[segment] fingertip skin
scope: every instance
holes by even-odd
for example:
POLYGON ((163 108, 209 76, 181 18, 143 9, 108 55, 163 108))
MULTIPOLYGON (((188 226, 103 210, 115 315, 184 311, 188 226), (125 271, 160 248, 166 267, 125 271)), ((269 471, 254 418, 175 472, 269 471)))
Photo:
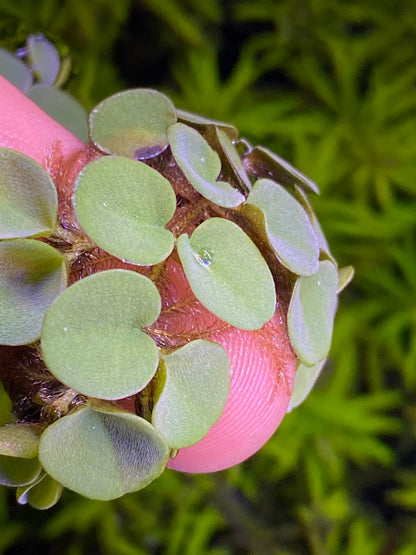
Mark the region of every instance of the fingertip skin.
POLYGON ((0 76, 0 147, 6 147, 15 149, 29 156, 43 165, 51 149, 55 144, 59 145, 60 152, 64 158, 68 158, 85 146, 83 142, 48 115, 19 90, 2 76, 0 76))
POLYGON ((221 417, 205 437, 196 445, 179 450, 178 455, 169 461, 168 468, 193 473, 213 472, 228 468, 245 460, 261 448, 275 432, 287 410, 292 391, 296 360, 284 336, 286 332, 277 313, 258 333, 234 329, 215 338, 228 352, 231 363, 231 386, 227 404, 221 417), (276 352, 276 343, 280 343, 276 352))
MULTIPOLYGON (((205 333, 204 337, 221 343, 229 354, 231 365, 231 384, 230 393, 223 414, 207 435, 198 444, 180 450, 177 456, 169 461, 168 468, 191 473, 212 472, 224 469, 239 463, 252 455, 272 436, 286 412, 292 391, 296 362, 296 358, 291 348, 285 321, 278 306, 274 317, 259 331, 246 331, 228 326, 199 307, 196 312, 166 324, 172 332, 177 328, 191 331, 196 328, 205 333)), ((78 157, 82 168, 81 152, 87 147, 80 140, 54 120, 0 75, 0 146, 19 150, 46 167, 51 149, 58 147, 63 163, 78 157)), ((167 291, 173 291, 176 296, 189 295, 189 286, 180 268, 172 264, 167 291)), ((69 185, 65 185, 67 197, 70 193, 69 185)))
POLYGON ((231 365, 231 380, 230 391, 225 408, 219 420, 202 440, 194 445, 180 450, 176 457, 168 462, 168 468, 192 473, 213 472, 230 467, 243 461, 258 451, 274 433, 286 413, 292 392, 296 363, 296 356, 291 347, 285 319, 278 305, 272 319, 259 330, 250 331, 242 330, 226 324, 204 308, 194 296, 179 264, 170 259, 167 266, 167 285, 164 291, 166 297, 163 302, 169 302, 173 299, 177 306, 187 306, 187 310, 182 313, 178 310, 174 319, 164 319, 163 314, 157 323, 158 327, 168 332, 179 333, 192 338, 195 333, 210 333, 206 338, 220 343, 228 353, 231 365))

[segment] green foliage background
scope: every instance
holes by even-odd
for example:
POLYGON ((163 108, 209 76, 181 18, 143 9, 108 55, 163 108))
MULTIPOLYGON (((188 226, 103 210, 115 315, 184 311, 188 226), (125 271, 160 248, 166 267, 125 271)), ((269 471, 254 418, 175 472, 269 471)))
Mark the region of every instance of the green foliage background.
POLYGON ((44 514, 15 504, 11 491, 0 489, 0 554, 131 555, 147 554, 182 555, 268 554, 411 555, 416 553, 416 475, 415 464, 416 398, 416 5, 413 0, 165 0, 59 0, 0 0, 0 45, 13 50, 22 45, 28 33, 43 31, 58 47, 62 55, 72 54, 73 73, 69 89, 89 108, 113 92, 132 86, 150 86, 166 91, 178 106, 236 124, 249 141, 274 149, 319 184, 323 195, 312 200, 340 266, 354 264, 356 279, 341 298, 330 361, 318 386, 305 404, 286 417, 278 432, 259 454, 238 467, 213 475, 183 475, 169 471, 144 491, 110 503, 92 502, 67 492, 57 507, 44 514))

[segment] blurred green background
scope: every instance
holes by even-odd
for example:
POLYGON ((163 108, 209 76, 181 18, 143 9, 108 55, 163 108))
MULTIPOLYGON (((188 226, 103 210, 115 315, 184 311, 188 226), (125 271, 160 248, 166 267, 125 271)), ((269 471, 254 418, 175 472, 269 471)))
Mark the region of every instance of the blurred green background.
POLYGON ((169 94, 177 106, 234 123, 251 142, 272 148, 318 183, 323 194, 312 201, 340 266, 353 264, 357 272, 353 283, 341 296, 330 360, 316 388, 305 404, 287 416, 275 436, 256 456, 234 469, 211 475, 184 475, 169 471, 145 490, 110 503, 90 501, 66 492, 57 507, 44 513, 16 505, 12 491, 0 488, 0 554, 127 555, 154 554, 172 555, 283 554, 416 555, 416 246, 416 5, 414 0, 181 0, 0 0, 0 46, 13 50, 24 44, 27 34, 41 31, 56 44, 62 56, 70 52, 73 63, 69 89, 88 109, 108 95, 127 87, 152 86, 169 94))

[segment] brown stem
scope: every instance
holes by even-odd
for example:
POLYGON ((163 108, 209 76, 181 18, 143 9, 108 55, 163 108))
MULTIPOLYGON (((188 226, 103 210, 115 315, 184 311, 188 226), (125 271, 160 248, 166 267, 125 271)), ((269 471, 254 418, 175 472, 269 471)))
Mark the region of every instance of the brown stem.
POLYGON ((0 346, 0 379, 12 402, 12 411, 19 420, 34 422, 47 421, 53 421, 67 413, 75 405, 85 402, 85 398, 76 391, 65 386, 53 377, 46 367, 40 354, 39 344, 20 346, 0 346))

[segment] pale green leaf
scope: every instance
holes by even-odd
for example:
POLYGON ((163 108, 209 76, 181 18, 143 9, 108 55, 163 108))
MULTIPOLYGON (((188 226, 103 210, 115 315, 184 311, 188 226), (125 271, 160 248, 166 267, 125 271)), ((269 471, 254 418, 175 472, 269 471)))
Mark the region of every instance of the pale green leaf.
POLYGON ((288 331, 293 348, 300 359, 305 365, 312 366, 326 357, 330 349, 334 319, 337 303, 338 274, 334 265, 326 260, 320 263, 318 272, 312 276, 300 277, 295 284, 288 312, 288 331))
POLYGON ((220 218, 212 218, 202 223, 194 232, 190 239, 185 233, 179 237, 177 243, 178 252, 187 278, 195 295, 205 307, 223 320, 241 329, 259 329, 274 315, 276 304, 276 298, 273 278, 265 260, 250 238, 233 222, 220 218))
POLYGON ((319 259, 319 245, 311 222, 306 212, 297 200, 280 185, 269 179, 259 179, 254 185, 248 197, 246 202, 259 208, 263 212, 266 234, 280 262, 294 274, 307 276, 316 273, 318 269, 319 259))
POLYGON ((56 189, 52 180, 39 163, 24 154, 10 148, 0 148, 0 239, 11 238, 21 238, 44 234, 50 234, 56 227, 58 202, 56 189))
POLYGON ((216 120, 209 119, 197 114, 192 113, 181 109, 177 109, 178 120, 186 124, 199 130, 204 131, 208 126, 213 125, 224 131, 232 141, 238 138, 238 131, 236 127, 231 124, 216 120))
POLYGON ((119 258, 141 265, 152 265, 163 261, 172 251, 174 244, 174 236, 164 226, 172 217, 176 208, 176 196, 170 183, 159 172, 143 163, 122 156, 114 157, 107 156, 90 163, 78 174, 73 201, 75 212, 80 223, 88 235, 103 249, 119 258))
POLYGON ((294 385, 292 394, 288 409, 288 412, 302 404, 313 388, 326 362, 326 359, 311 366, 307 366, 301 363, 298 364, 296 371, 294 385))
POLYGON ((49 115, 85 143, 89 141, 88 128, 88 118, 87 113, 83 106, 71 95, 65 91, 54 87, 42 84, 35 84, 26 91, 26 95, 49 115))
POLYGON ((24 239, 0 241, 0 344, 13 345, 29 344, 39 339, 44 316, 54 300, 63 290, 67 284, 67 275, 64 257, 55 249, 49 245, 40 241, 28 239, 24 239))
POLYGON ((60 419, 48 427, 42 435, 39 448, 39 457, 46 472, 65 487, 89 498, 103 500, 109 500, 140 489, 144 487, 160 475, 166 465, 170 451, 162 435, 147 421, 133 414, 110 409, 85 407, 60 419))
POLYGON ((295 193, 299 200, 302 205, 309 216, 313 229, 317 239, 319 248, 322 253, 335 265, 337 265, 337 263, 331 252, 328 242, 322 229, 318 219, 310 202, 305 192, 299 187, 295 185, 295 193))
POLYGON ((230 363, 226 352, 223 347, 216 343, 204 340, 196 340, 167 355, 162 356, 163 375, 164 383, 162 392, 158 398, 152 414, 152 422, 163 434, 171 448, 180 448, 194 444, 205 436, 221 415, 228 397, 230 382, 230 363))
POLYGON ((63 488, 62 485, 55 481, 51 476, 44 474, 35 483, 17 488, 16 495, 16 499, 20 505, 28 504, 39 510, 45 510, 50 508, 58 502, 61 496, 63 488))
POLYGON ((147 278, 137 273, 127 270, 107 270, 87 277, 73 284, 55 301, 46 315, 42 332, 41 343, 44 361, 55 377, 62 382, 86 395, 103 399, 118 399, 137 393, 150 381, 157 369, 159 356, 158 350, 153 340, 139 328, 153 324, 159 314, 161 305, 160 296, 154 284, 147 278))
POLYGON ((182 123, 178 123, 168 127, 168 139, 174 158, 186 177, 195 189, 202 195, 209 200, 220 206, 229 208, 239 206, 244 200, 244 196, 236 189, 226 182, 222 181, 217 181, 221 168, 221 162, 219 156, 209 145, 199 132, 192 128, 182 123))
POLYGON ((228 135, 224 130, 218 127, 212 125, 207 127, 205 133, 205 137, 207 141, 219 155, 221 160, 222 166, 221 171, 224 178, 239 189, 242 193, 248 193, 252 187, 251 182, 243 166, 243 164, 237 149, 228 135))
POLYGON ((341 292, 347 287, 354 277, 355 271, 353 266, 345 266, 347 267, 340 268, 338 271, 338 286, 337 293, 341 292))
POLYGON ((4 426, 0 427, 0 455, 4 455, 23 458, 34 458, 37 454, 40 434, 42 430, 37 424, 27 423, 12 423, 4 426))
POLYGON ((176 111, 170 99, 164 95, 152 89, 131 89, 116 94, 104 100, 93 109, 89 118, 90 137, 95 146, 105 153, 125 156, 139 160, 151 158, 161 153, 168 145, 166 131, 168 126, 176 122, 176 111))
POLYGON ((40 83, 47 85, 52 85, 54 82, 58 74, 60 66, 60 56, 55 46, 41 33, 38 33, 29 35, 26 42, 28 59, 33 72, 40 83))
POLYGON ((27 485, 35 481, 39 476, 41 472, 41 466, 37 458, 19 458, 11 456, 0 455, 0 485, 10 486, 14 487, 27 485))
POLYGON ((28 67, 16 56, 10 52, 0 47, 0 74, 4 77, 20 90, 24 92, 33 83, 32 75, 28 67))

